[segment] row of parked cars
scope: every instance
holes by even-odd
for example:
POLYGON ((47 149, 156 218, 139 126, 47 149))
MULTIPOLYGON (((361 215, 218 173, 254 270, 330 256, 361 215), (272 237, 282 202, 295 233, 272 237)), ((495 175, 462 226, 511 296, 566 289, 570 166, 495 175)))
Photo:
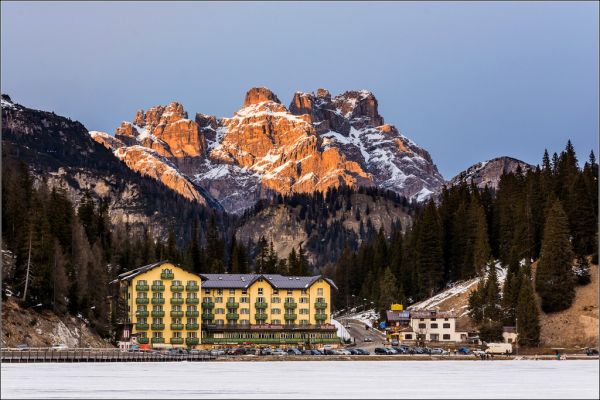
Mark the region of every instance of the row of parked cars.
POLYGON ((255 355, 264 356, 268 355, 273 356, 291 356, 308 355, 312 356, 331 355, 369 355, 370 353, 363 349, 354 348, 352 349, 337 349, 327 348, 322 350, 312 349, 301 350, 297 348, 289 348, 285 349, 277 348, 273 349, 268 347, 259 349, 251 348, 214 349, 209 351, 204 351, 208 354, 215 356, 232 355, 255 355))
MULTIPOLYGON (((381 347, 375 348, 374 353, 378 355, 391 355, 408 354, 412 355, 416 354, 437 355, 449 355, 450 353, 448 350, 440 348, 417 347, 402 345, 397 346, 387 347, 381 347)), ((468 354, 469 350, 467 347, 459 349, 460 354, 468 354)))

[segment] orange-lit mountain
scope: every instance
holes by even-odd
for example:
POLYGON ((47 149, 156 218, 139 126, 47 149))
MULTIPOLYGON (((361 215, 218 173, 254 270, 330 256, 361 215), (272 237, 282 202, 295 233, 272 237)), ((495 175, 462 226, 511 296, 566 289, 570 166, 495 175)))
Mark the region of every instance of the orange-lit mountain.
POLYGON ((242 108, 229 118, 219 118, 198 113, 192 121, 180 103, 173 103, 137 112, 132 122, 123 122, 116 131, 114 137, 102 132, 90 132, 93 138, 110 149, 132 169, 161 181, 187 198, 203 202, 202 193, 207 192, 229 212, 240 212, 270 192, 286 194, 292 193, 321 191, 342 185, 355 186, 375 186, 394 191, 409 198, 424 200, 440 189, 444 182, 427 152, 405 137, 392 125, 386 124, 378 112, 378 103, 373 94, 367 91, 349 91, 334 97, 326 90, 320 89, 315 93, 296 93, 289 108, 285 107, 274 93, 266 88, 253 88, 247 92, 242 108))

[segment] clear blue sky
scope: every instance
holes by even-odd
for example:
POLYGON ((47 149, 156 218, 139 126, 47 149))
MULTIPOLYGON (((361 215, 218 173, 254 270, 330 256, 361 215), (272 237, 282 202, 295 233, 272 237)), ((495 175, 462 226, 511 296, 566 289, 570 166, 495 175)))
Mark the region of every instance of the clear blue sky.
POLYGON ((572 138, 581 162, 598 144, 599 73, 598 2, 498 3, 487 2, 437 3, 384 2, 276 3, 109 2, 20 3, 1 1, 1 90, 18 102, 31 107, 50 110, 81 121, 88 129, 112 132, 122 120, 132 120, 136 110, 175 100, 183 103, 187 111, 229 116, 240 107, 247 88, 260 85, 270 87, 287 106, 295 90, 312 91, 324 86, 334 94, 351 89, 369 89, 375 93, 385 120, 429 151, 445 179, 476 162, 505 154, 538 164, 545 147, 551 152, 562 150, 568 138, 572 138))

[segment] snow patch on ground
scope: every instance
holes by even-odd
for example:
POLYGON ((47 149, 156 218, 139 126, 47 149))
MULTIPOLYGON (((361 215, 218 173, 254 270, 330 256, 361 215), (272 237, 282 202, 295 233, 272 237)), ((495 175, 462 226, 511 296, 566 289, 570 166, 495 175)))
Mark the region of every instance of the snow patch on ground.
POLYGON ((343 340, 348 340, 352 339, 350 334, 342 324, 338 321, 332 318, 331 322, 337 329, 337 336, 341 338, 343 340))

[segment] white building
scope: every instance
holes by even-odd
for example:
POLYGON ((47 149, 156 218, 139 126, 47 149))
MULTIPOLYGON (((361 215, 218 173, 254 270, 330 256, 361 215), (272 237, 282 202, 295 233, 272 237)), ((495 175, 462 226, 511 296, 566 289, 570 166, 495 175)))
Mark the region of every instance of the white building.
POLYGON ((467 340, 467 332, 460 332, 456 331, 456 315, 454 312, 433 310, 419 310, 410 312, 410 325, 416 337, 416 340, 421 340, 429 342, 462 342, 467 340))

